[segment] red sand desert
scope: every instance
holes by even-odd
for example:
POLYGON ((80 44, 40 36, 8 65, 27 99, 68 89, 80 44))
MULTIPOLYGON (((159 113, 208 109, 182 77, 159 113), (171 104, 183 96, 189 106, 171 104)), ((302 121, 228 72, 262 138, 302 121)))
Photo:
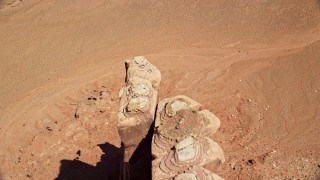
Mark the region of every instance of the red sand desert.
POLYGON ((0 161, 1 179, 54 179, 67 174, 75 178, 84 177, 91 179, 116 179, 118 173, 120 141, 116 126, 119 101, 118 91, 124 85, 125 73, 124 60, 139 55, 144 55, 150 62, 158 67, 163 75, 160 91, 160 99, 182 94, 186 95, 196 100, 219 117, 221 121, 221 126, 214 138, 223 148, 226 160, 217 173, 227 179, 320 179, 320 0, 285 0, 269 1, 265 0, 221 1, 177 1, 77 0, 2 0, 0 12, 0 161))

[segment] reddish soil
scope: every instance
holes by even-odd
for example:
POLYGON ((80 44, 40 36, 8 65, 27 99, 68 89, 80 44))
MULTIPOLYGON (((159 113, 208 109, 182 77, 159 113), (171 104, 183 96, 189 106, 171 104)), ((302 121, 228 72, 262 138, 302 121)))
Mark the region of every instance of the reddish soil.
POLYGON ((137 55, 145 55, 149 61, 158 67, 163 75, 159 98, 164 98, 182 94, 189 96, 217 115, 221 121, 221 127, 214 137, 224 150, 226 161, 217 173, 227 179, 320 179, 320 20, 320 2, 315 0, 241 1, 187 1, 183 2, 165 1, 101 1, 27 0, 21 1, 5 0, 1 2, 0 17, 0 163, 1 179, 60 179, 64 178, 113 179, 117 176, 122 150, 116 127, 119 96, 118 92, 124 84, 125 73, 124 60, 137 55))

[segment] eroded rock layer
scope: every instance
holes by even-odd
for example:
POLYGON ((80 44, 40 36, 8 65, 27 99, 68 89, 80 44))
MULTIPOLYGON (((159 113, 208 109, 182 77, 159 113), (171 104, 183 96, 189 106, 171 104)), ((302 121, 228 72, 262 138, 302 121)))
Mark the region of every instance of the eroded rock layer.
POLYGON ((121 89, 119 94, 120 98, 120 107, 118 115, 118 131, 125 148, 124 162, 129 162, 132 155, 141 141, 147 134, 154 120, 155 114, 158 98, 158 91, 161 79, 161 75, 159 70, 154 66, 148 62, 146 58, 142 56, 138 56, 130 60, 126 61, 126 86, 121 89))
POLYGON ((155 123, 155 128, 152 143, 152 154, 155 159, 152 162, 152 179, 204 179, 202 180, 211 179, 217 180, 222 178, 213 173, 225 161, 223 151, 221 147, 214 140, 209 137, 216 132, 220 125, 220 120, 213 114, 207 110, 203 110, 199 103, 185 96, 176 96, 176 97, 165 99, 159 102, 155 123))

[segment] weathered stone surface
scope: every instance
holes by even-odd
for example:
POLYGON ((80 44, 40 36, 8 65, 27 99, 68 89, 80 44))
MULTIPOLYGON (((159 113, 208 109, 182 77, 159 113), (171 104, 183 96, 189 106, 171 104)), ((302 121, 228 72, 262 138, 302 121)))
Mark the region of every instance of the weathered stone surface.
POLYGON ((161 79, 161 74, 160 72, 155 66, 148 62, 148 61, 145 57, 141 56, 137 56, 130 60, 126 61, 127 72, 126 81, 131 81, 131 78, 138 78, 145 79, 151 82, 153 88, 157 90, 158 90, 160 85, 161 79))
POLYGON ((220 125, 220 120, 213 114, 207 110, 203 110, 200 104, 192 99, 185 96, 178 96, 162 100, 157 107, 158 99, 158 90, 160 85, 161 77, 160 71, 143 57, 139 56, 127 61, 126 62, 126 86, 121 89, 119 93, 120 99, 120 107, 118 115, 118 130, 125 149, 124 156, 124 163, 121 170, 121 178, 126 179, 137 178, 140 173, 132 173, 138 169, 143 170, 136 164, 141 164, 139 159, 146 159, 147 152, 138 149, 150 147, 150 141, 152 154, 154 158, 152 162, 152 179, 176 179, 218 180, 223 179, 214 173, 221 165, 225 161, 223 151, 219 144, 209 137, 216 132, 220 125), (155 123, 153 137, 150 128, 153 122, 155 123), (138 158, 135 154, 140 154, 138 158))
POLYGON ((131 60, 126 61, 126 86, 121 89, 119 94, 120 98, 120 107, 118 115, 118 130, 121 140, 124 144, 125 152, 124 161, 128 163, 132 155, 141 141, 147 134, 154 120, 156 108, 158 100, 158 93, 157 91, 159 87, 161 79, 161 75, 159 70, 145 59, 144 57, 140 56, 135 57, 131 60))
POLYGON ((201 105, 192 99, 185 96, 178 96, 165 99, 159 102, 155 123, 155 131, 152 144, 152 154, 155 158, 152 162, 152 179, 217 179, 217 176, 209 171, 216 171, 219 166, 225 161, 222 148, 213 140, 207 136, 211 135, 216 132, 220 125, 219 119, 213 114, 207 110, 202 110, 201 105), (198 167, 193 171, 189 170, 198 167), (197 172, 202 173, 201 177, 197 172))

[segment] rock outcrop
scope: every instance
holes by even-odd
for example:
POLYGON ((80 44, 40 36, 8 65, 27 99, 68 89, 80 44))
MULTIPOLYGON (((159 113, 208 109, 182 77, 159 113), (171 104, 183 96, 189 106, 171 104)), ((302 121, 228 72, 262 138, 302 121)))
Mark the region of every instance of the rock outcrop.
POLYGON ((220 125, 220 120, 213 114, 207 110, 203 109, 200 104, 192 99, 185 96, 178 96, 171 98, 164 99, 158 103, 158 91, 160 86, 161 78, 160 71, 143 57, 140 56, 126 62, 126 86, 120 90, 120 109, 118 115, 118 129, 124 148, 124 156, 120 179, 150 179, 151 175, 153 180, 171 179, 180 180, 184 179, 197 180, 219 180, 223 178, 214 173, 221 165, 225 161, 222 148, 210 137, 216 132, 220 125), (139 175, 147 173, 151 170, 152 165, 152 171, 148 177, 139 175), (144 165, 146 159, 150 165, 149 169, 144 165))
MULTIPOLYGON (((124 171, 129 171, 127 166, 129 166, 128 163, 139 144, 146 136, 151 126, 154 121, 155 114, 158 101, 158 91, 161 80, 161 76, 160 72, 157 68, 147 61, 147 59, 142 56, 137 56, 139 57, 135 57, 131 60, 126 61, 126 86, 121 89, 119 94, 120 98, 120 107, 118 115, 118 131, 122 142, 124 146, 124 161, 125 167, 122 167, 124 171)), ((124 174, 130 174, 130 172, 124 172, 124 174)), ((128 177, 124 179, 128 179, 128 177)))
POLYGON ((155 128, 152 143, 152 154, 155 159, 152 162, 152 179, 204 179, 213 179, 217 180, 222 178, 213 173, 225 161, 222 148, 213 140, 209 137, 216 132, 220 125, 220 120, 213 114, 207 110, 202 110, 200 104, 190 98, 183 96, 176 96, 176 97, 165 99, 159 102, 155 123, 155 128))

